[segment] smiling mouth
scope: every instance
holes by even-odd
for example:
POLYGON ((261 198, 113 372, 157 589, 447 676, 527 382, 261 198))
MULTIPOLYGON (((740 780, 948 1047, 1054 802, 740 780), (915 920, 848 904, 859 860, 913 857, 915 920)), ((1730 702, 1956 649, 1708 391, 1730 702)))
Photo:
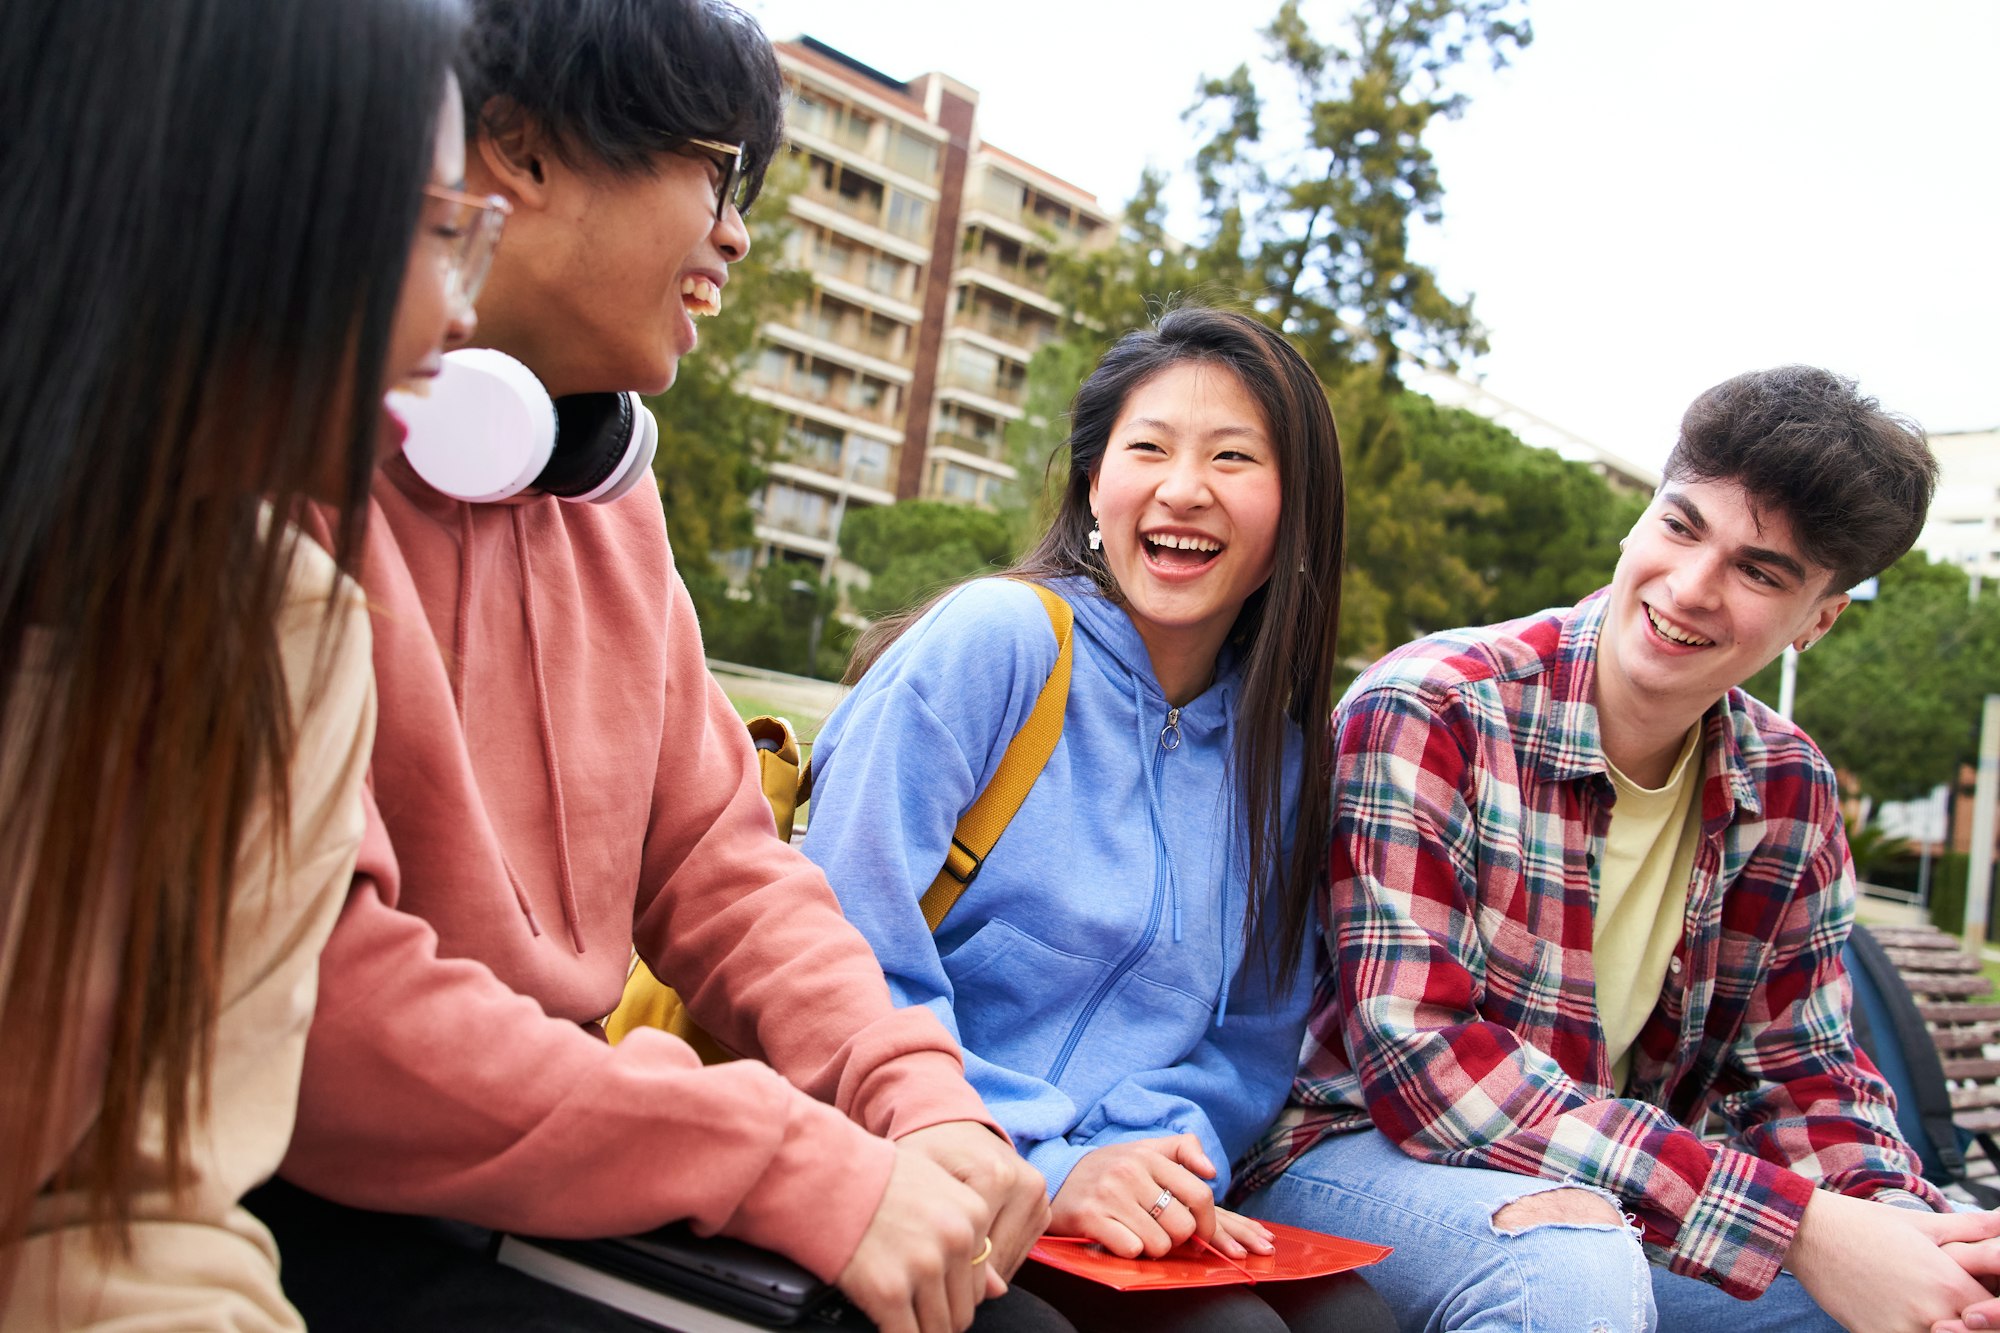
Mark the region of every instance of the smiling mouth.
POLYGON ((1145 551, 1150 560, 1164 567, 1183 570, 1200 569, 1216 560, 1224 548, 1223 543, 1208 537, 1181 534, 1157 533, 1141 536, 1145 551))
POLYGON ((682 279, 681 295, 684 306, 691 315, 707 317, 719 315, 722 309, 721 288, 710 280, 696 275, 682 279))
POLYGON ((1659 615, 1649 606, 1644 606, 1645 613, 1653 628, 1664 638, 1674 643, 1691 647, 1704 647, 1713 646, 1713 640, 1706 639, 1676 627, 1659 615))

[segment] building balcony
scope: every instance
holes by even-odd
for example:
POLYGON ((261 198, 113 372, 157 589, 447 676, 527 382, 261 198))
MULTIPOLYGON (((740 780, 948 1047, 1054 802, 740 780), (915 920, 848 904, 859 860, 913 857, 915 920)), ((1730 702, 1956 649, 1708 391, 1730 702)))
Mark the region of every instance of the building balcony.
POLYGON ((1032 266, 1019 261, 1008 262, 993 252, 982 248, 963 252, 959 258, 960 266, 1003 279, 1014 285, 1041 294, 1047 285, 1048 275, 1046 266, 1032 266))
POLYGON ((1005 463, 1005 445, 1003 439, 997 436, 983 439, 952 431, 941 430, 933 432, 931 444, 934 448, 948 449, 963 454, 997 463, 1005 463))
POLYGON ((910 242, 920 245, 930 241, 932 227, 930 219, 890 218, 884 200, 864 195, 852 195, 824 186, 813 178, 796 196, 910 242))
POLYGON ((816 281, 832 281, 869 294, 900 309, 916 310, 918 266, 902 265, 900 273, 891 267, 895 262, 852 251, 843 254, 821 250, 811 250, 799 256, 795 264, 809 271, 816 281))
POLYGON ((986 377, 977 377, 948 367, 940 373, 938 383, 943 387, 961 389, 992 401, 1017 409, 1021 407, 1025 396, 1025 384, 1019 381, 1002 382, 986 377))
POLYGON ((826 513, 806 514, 767 511, 756 516, 755 523, 759 529, 767 529, 819 543, 827 543, 831 536, 830 515, 826 513))
POLYGON ((1012 348, 1024 349, 1028 356, 1059 337, 1058 327, 1050 321, 1003 314, 984 305, 952 313, 950 327, 956 329, 969 329, 986 335, 1012 348))
POLYGON ((836 490, 843 479, 852 485, 880 494, 892 491, 896 461, 893 451, 881 463, 856 462, 851 469, 847 467, 842 450, 830 447, 823 441, 804 438, 796 433, 788 433, 783 444, 783 451, 773 465, 803 470, 831 480, 829 489, 836 490))
POLYGON ((870 330, 864 321, 854 318, 824 318, 796 308, 784 322, 791 328, 836 347, 863 354, 894 366, 909 368, 914 362, 914 329, 899 337, 870 330))
POLYGON ((826 156, 865 164, 874 171, 891 173, 904 183, 934 194, 938 187, 939 166, 934 159, 928 166, 916 157, 905 159, 892 156, 869 134, 854 134, 852 126, 843 122, 837 129, 825 123, 826 118, 809 116, 802 118, 788 117, 786 128, 788 137, 796 146, 819 152, 826 156))
POLYGON ((751 385, 802 403, 821 407, 860 421, 886 427, 896 427, 899 411, 892 406, 893 398, 887 394, 873 402, 843 386, 832 386, 805 376, 769 376, 754 372, 750 378, 751 385))

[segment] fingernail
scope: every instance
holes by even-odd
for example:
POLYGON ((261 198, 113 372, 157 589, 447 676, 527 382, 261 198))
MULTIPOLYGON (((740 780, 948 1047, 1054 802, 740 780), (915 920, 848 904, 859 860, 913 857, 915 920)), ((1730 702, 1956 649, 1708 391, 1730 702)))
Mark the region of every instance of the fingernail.
POLYGON ((1969 1329, 1981 1330, 1990 1328, 1991 1325, 1986 1315, 1979 1313, 1968 1313, 1962 1317, 1963 1324, 1969 1329))

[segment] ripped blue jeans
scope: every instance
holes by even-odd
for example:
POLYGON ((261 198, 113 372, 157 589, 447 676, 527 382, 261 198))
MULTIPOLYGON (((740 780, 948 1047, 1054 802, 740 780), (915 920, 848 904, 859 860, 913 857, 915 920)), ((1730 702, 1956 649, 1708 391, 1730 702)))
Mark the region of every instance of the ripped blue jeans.
POLYGON ((1568 1187, 1558 1182, 1479 1168, 1425 1164, 1409 1157, 1373 1130, 1328 1137, 1293 1164, 1278 1181, 1250 1198, 1241 1210, 1253 1216, 1393 1246, 1395 1253, 1363 1273, 1395 1313, 1401 1333, 1716 1333, 1839 1333, 1791 1275, 1782 1273, 1763 1298, 1739 1302, 1708 1284, 1649 1265, 1635 1232, 1624 1225, 1549 1223, 1507 1232, 1494 1225, 1494 1214, 1527 1195, 1568 1187))

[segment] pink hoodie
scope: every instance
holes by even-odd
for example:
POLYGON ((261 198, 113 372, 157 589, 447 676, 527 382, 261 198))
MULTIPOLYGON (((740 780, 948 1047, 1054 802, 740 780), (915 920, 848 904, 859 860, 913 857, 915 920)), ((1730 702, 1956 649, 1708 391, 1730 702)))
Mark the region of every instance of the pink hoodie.
POLYGON ((305 1188, 354 1207, 448 1216, 496 1228, 569 1237, 629 1233, 681 1218, 781 1251, 828 1279, 847 1264, 886 1187, 893 1151, 887 1139, 948 1120, 992 1121, 963 1077, 958 1050, 928 1011, 894 1009, 876 961, 814 866, 776 838, 745 730, 706 668, 692 605, 674 568, 657 495, 643 487, 613 505, 569 505, 544 496, 506 505, 465 505, 433 492, 397 457, 377 481, 361 578, 372 609, 380 711, 365 837, 352 891, 322 960, 319 1008, 310 1033, 296 1134, 281 1174, 305 1188), (589 1026, 618 1002, 632 942, 724 1044, 762 1057, 705 1069, 678 1039, 643 1031, 612 1049, 589 1026))

